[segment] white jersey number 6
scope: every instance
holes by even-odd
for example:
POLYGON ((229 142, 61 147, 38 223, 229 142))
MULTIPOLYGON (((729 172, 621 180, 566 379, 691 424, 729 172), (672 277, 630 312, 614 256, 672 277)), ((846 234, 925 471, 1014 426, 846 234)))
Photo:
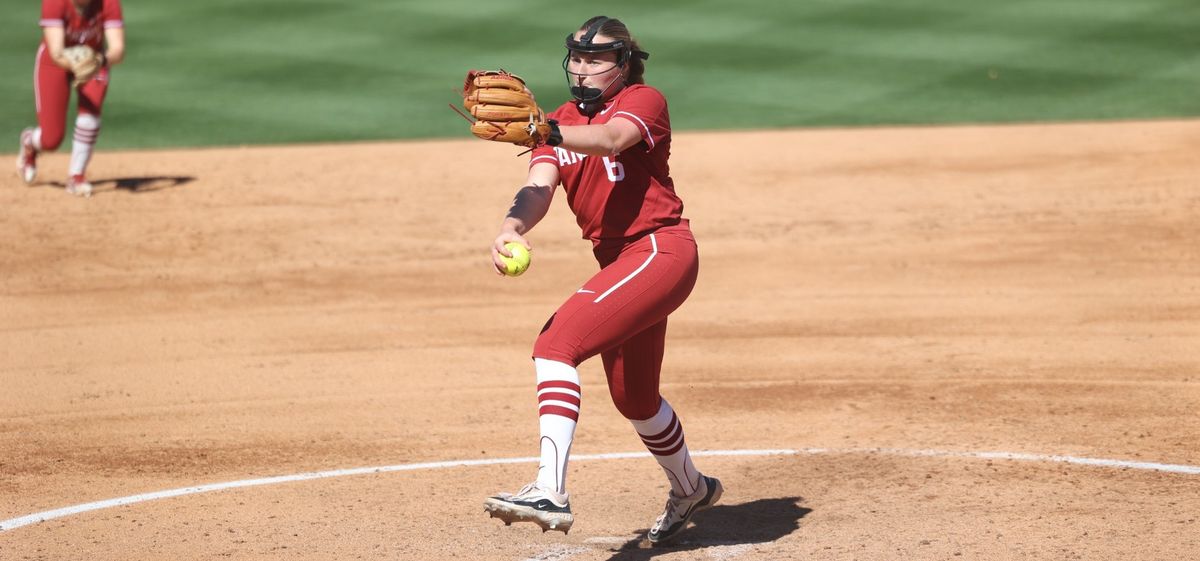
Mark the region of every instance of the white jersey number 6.
POLYGON ((614 162, 610 161, 609 157, 605 156, 602 158, 605 165, 607 174, 609 179, 614 182, 623 180, 625 176, 625 172, 623 164, 619 162, 614 162))

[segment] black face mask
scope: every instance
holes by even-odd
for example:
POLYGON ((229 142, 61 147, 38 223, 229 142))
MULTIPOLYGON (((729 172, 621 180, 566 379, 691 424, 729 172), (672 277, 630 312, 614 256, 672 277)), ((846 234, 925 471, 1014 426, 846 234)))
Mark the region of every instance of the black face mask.
MULTIPOLYGON (((603 89, 591 87, 584 87, 576 85, 570 86, 570 90, 573 97, 579 102, 586 105, 596 104, 600 102, 608 91, 620 80, 623 82, 624 76, 623 72, 617 74, 603 89)), ((568 71, 568 80, 572 75, 568 71)))
POLYGON ((603 96, 603 90, 596 88, 573 86, 570 89, 572 96, 578 101, 585 104, 598 102, 603 96))

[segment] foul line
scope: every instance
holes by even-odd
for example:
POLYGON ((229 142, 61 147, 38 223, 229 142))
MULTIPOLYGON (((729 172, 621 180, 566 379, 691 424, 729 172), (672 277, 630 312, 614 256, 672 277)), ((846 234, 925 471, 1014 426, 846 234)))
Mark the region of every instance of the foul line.
MULTIPOLYGON (((194 486, 98 501, 40 512, 7 520, 0 521, 0 532, 6 531, 41 522, 87 512, 161 499, 231 489, 346 476, 432 469, 526 463, 539 463, 538 457, 509 458, 445 461, 323 471, 194 486)), ((1155 471, 1179 474, 1200 475, 1200 466, 1070 456, 1001 452, 968 452, 880 448, 833 449, 829 448, 803 448, 798 449, 724 450, 700 451, 691 452, 693 456, 750 456, 872 454, 914 457, 960 458, 1061 463, 1086 466, 1155 471)), ((634 459, 650 457, 649 452, 573 455, 571 461, 634 459)))

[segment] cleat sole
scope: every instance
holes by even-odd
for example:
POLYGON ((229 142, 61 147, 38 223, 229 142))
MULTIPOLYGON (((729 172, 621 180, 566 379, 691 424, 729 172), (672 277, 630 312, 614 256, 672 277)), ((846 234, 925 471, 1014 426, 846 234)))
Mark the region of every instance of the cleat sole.
POLYGON ((500 519, 509 527, 515 522, 530 522, 539 526, 544 533, 550 530, 560 531, 567 534, 573 523, 573 516, 568 512, 546 512, 531 508, 512 504, 489 498, 485 503, 485 509, 491 517, 500 519))

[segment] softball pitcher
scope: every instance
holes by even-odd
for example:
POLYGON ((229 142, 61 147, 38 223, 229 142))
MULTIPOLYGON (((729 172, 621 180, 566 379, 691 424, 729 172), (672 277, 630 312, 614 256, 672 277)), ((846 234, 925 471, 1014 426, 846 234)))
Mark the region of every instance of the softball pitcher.
POLYGON ((100 130, 102 105, 109 85, 110 67, 124 59, 125 47, 124 30, 120 0, 43 0, 40 24, 43 30, 43 39, 37 51, 34 70, 34 89, 38 126, 25 129, 20 136, 20 149, 17 162, 18 171, 25 183, 33 183, 37 174, 37 156, 42 151, 54 151, 60 146, 65 134, 68 103, 73 89, 78 92, 78 114, 76 118, 66 191, 71 194, 87 197, 92 194, 92 185, 86 180, 86 169, 100 130))
MULTIPOLYGON (((563 66, 573 98, 541 121, 527 125, 532 138, 509 140, 533 148, 528 174, 493 243, 491 257, 498 273, 504 270, 505 243, 516 242, 531 248, 525 235, 544 217, 559 183, 586 239, 591 240, 600 271, 570 296, 546 323, 533 348, 539 406, 541 460, 536 480, 514 494, 502 493, 485 500, 486 511, 506 522, 531 521, 544 528, 568 532, 573 522, 566 486, 567 463, 581 404, 580 377, 575 367, 592 356, 601 355, 612 399, 665 472, 671 488, 664 511, 656 518, 647 538, 657 545, 675 538, 695 512, 713 505, 723 493, 721 482, 698 471, 690 456, 678 416, 658 390, 668 316, 689 296, 698 276, 697 248, 669 173, 671 132, 666 100, 658 90, 643 84, 644 62, 648 57, 620 20, 597 16, 567 37, 563 66)), ((487 114, 487 109, 475 109, 476 116, 487 114)))

